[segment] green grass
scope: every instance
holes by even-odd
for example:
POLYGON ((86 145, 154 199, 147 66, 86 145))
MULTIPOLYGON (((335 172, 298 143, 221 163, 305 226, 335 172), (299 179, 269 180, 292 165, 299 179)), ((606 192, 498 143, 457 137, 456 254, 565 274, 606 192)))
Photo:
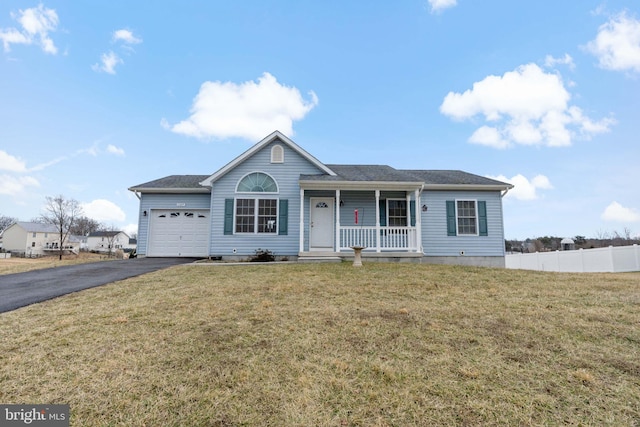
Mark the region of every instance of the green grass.
POLYGON ((640 274, 565 274, 413 264, 366 264, 359 270, 346 263, 242 266, 182 266, 93 289, 0 315, 0 403, 69 403, 74 426, 204 426, 271 425, 275 426, 544 425, 634 426, 640 424, 640 274))

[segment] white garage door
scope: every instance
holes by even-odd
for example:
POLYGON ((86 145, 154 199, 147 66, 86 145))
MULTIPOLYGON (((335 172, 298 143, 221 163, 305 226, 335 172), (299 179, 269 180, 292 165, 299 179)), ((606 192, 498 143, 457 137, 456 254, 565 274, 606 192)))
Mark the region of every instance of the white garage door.
POLYGON ((157 210, 151 210, 151 216, 149 245, 147 256, 156 257, 208 257, 209 233, 209 210, 157 210))

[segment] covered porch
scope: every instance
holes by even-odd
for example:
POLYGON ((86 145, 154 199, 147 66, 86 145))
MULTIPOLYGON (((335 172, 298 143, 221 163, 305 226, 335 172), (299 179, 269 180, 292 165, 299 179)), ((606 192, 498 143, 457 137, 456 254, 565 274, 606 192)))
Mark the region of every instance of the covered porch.
POLYGON ((300 179, 300 195, 301 205, 300 214, 299 259, 318 259, 327 258, 342 259, 354 256, 354 247, 363 248, 362 255, 366 258, 422 258, 420 200, 422 182, 397 182, 335 181, 315 179, 300 179))

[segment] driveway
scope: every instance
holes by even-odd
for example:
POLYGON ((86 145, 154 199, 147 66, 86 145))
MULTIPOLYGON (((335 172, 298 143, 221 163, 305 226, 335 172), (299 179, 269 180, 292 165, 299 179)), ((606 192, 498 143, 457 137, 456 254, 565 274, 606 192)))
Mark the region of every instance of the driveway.
POLYGON ((106 261, 51 268, 7 275, 0 275, 0 313, 12 310, 74 292, 110 283, 177 265, 193 262, 196 258, 138 258, 130 260, 106 261))

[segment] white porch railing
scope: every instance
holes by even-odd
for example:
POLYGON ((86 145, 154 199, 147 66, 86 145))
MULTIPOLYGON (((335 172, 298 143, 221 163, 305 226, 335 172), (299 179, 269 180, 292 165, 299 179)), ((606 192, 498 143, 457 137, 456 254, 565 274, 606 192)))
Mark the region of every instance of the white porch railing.
POLYGON ((377 250, 418 251, 417 236, 417 231, 415 227, 388 227, 382 226, 378 228, 374 226, 372 227, 350 226, 352 227, 340 227, 340 238, 339 247, 340 251, 345 250, 349 250, 354 246, 359 246, 364 247, 368 250, 377 250))

